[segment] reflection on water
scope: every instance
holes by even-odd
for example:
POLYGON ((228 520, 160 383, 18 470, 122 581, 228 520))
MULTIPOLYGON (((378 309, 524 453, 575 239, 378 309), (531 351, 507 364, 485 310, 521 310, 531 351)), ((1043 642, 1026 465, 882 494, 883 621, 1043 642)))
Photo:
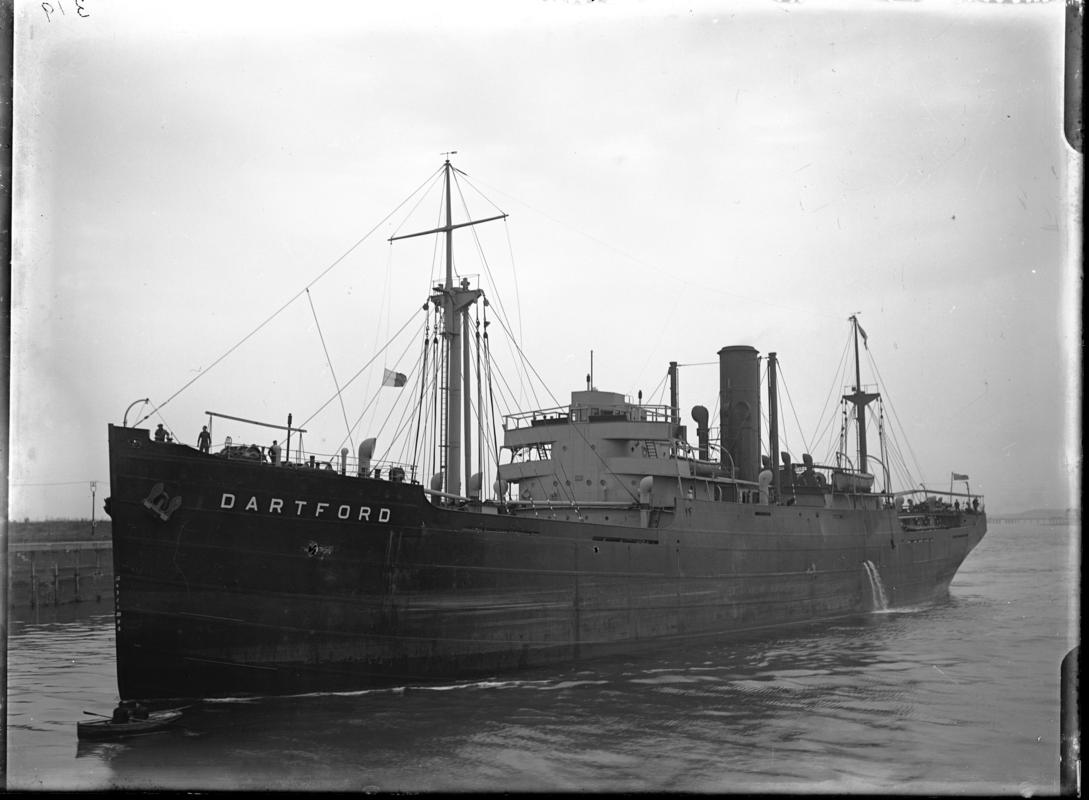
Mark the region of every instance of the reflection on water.
POLYGON ((402 790, 738 791, 1051 792, 1057 790, 1058 662, 1066 651, 1067 623, 1054 609, 1064 606, 1074 575, 1057 549, 992 535, 965 568, 950 600, 931 606, 880 613, 764 639, 692 646, 647 655, 446 685, 300 697, 215 701, 189 709, 175 729, 125 742, 76 744, 75 725, 83 710, 108 711, 116 700, 112 654, 112 617, 100 616, 69 622, 12 627, 9 781, 12 787, 99 788, 402 790), (1007 568, 1010 555, 1020 555, 1018 569, 1007 568))

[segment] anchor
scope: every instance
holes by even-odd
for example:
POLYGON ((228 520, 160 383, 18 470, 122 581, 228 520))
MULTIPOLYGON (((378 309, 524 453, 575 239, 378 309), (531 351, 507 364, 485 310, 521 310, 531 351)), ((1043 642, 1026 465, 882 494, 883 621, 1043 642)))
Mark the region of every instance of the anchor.
POLYGON ((182 499, 179 495, 172 498, 164 491, 163 483, 159 482, 153 485, 148 495, 143 501, 143 506, 165 523, 182 504, 182 499))

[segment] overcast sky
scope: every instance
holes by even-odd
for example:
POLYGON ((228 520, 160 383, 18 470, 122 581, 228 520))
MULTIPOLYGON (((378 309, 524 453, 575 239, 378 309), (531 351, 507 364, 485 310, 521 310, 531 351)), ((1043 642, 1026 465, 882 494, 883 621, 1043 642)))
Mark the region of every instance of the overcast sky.
MULTIPOLYGON (((472 235, 460 235, 459 273, 482 277, 522 335, 522 347, 559 402, 584 386, 592 349, 596 387, 654 399, 670 360, 703 365, 727 344, 778 352, 793 412, 784 424, 788 448, 824 456, 818 417, 832 393, 852 313, 858 313, 917 479, 947 489, 950 471, 968 473, 993 512, 1068 506, 1080 437, 1070 426, 1077 403, 1077 275, 1071 256, 1071 153, 1062 136, 1063 4, 757 2, 186 3, 53 0, 16 3, 11 517, 89 516, 93 479, 100 499, 109 494, 106 431, 138 397, 166 404, 157 418, 192 444, 208 409, 268 421, 307 420, 334 390, 325 349, 342 383, 420 309, 431 285, 434 243, 420 238, 390 247, 388 236, 437 224, 434 196, 378 225, 456 150, 471 214, 511 216, 476 229, 489 262, 477 267, 472 235), (334 263, 326 276, 220 364, 216 360, 334 263)), ((681 369, 681 406, 717 406, 715 367, 681 369)), ((309 423, 307 445, 332 452, 344 437, 343 413, 335 403, 309 423)), ((361 379, 348 399, 347 417, 358 417, 374 379, 361 379)), ((405 370, 416 357, 396 347, 375 364, 405 370)), ((234 437, 269 444, 270 435, 238 430, 234 437)))

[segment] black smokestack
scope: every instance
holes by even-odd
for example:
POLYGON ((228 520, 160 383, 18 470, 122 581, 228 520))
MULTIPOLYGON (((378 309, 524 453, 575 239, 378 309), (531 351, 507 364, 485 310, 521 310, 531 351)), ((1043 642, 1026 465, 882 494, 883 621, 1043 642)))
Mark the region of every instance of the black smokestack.
POLYGON ((735 478, 756 482, 760 466, 760 403, 759 352, 751 346, 729 346, 719 350, 720 370, 721 445, 724 465, 736 467, 735 478))

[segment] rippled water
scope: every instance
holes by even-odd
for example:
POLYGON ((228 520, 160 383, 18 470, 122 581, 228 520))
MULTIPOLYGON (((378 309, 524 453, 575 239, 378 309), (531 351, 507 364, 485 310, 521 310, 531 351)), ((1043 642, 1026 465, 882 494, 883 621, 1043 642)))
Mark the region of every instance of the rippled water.
POLYGON ((780 791, 1040 794, 1058 791, 1059 662, 1075 641, 1079 558, 1071 550, 1077 531, 1071 528, 996 525, 959 573, 948 601, 926 607, 882 613, 756 640, 685 647, 634 659, 615 659, 446 686, 331 695, 209 702, 188 710, 178 728, 119 743, 77 743, 75 725, 86 710, 108 713, 116 701, 111 615, 13 624, 9 643, 8 787, 16 788, 330 789, 388 791, 780 791))

